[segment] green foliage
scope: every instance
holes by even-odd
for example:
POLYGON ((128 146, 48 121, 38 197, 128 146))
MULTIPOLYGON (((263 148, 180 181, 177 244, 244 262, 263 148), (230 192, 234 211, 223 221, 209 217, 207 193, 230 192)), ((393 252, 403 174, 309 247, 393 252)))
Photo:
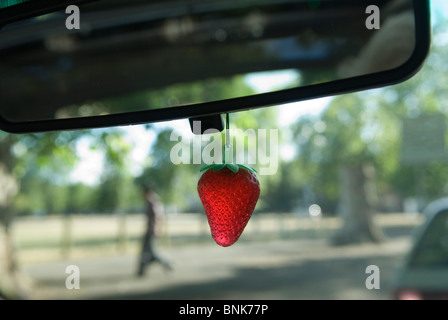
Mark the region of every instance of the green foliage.
POLYGON ((295 210, 298 206, 302 205, 303 191, 306 186, 307 181, 304 172, 301 167, 297 166, 295 163, 282 161, 279 165, 279 169, 276 175, 269 176, 262 179, 263 185, 260 181, 262 194, 260 198, 259 211, 264 212, 290 212, 295 210))
MULTIPOLYGON (((165 129, 158 133, 157 137, 152 149, 153 151, 149 156, 149 165, 144 170, 142 174, 136 180, 137 185, 141 187, 148 186, 152 187, 161 197, 164 203, 172 203, 177 196, 172 190, 173 183, 179 169, 179 167, 173 165, 170 159, 170 150, 174 143, 169 139, 173 130, 165 129)), ((182 185, 178 185, 177 192, 182 189, 182 185)))
POLYGON ((236 76, 230 79, 211 79, 190 83, 180 83, 172 85, 162 89, 145 90, 125 96, 111 98, 103 100, 101 103, 108 106, 108 110, 120 112, 127 110, 131 110, 135 111, 142 110, 166 108, 195 103, 199 103, 216 100, 233 98, 246 95, 254 94, 255 92, 246 85, 242 76, 236 76))
POLYGON ((338 167, 342 165, 355 164, 368 164, 374 168, 376 187, 379 194, 391 191, 403 198, 416 196, 423 197, 428 201, 447 194, 447 176, 448 168, 445 161, 435 160, 415 166, 403 163, 402 154, 402 124, 405 119, 412 119, 431 114, 437 114, 444 118, 448 115, 447 92, 448 80, 445 59, 448 49, 446 44, 439 45, 433 44, 432 51, 421 71, 414 77, 404 83, 384 88, 335 97, 321 115, 311 117, 302 117, 292 128, 298 149, 298 157, 295 161, 297 166, 301 166, 307 173, 307 178, 315 193, 323 195, 328 199, 336 199, 340 191, 338 181, 338 167))

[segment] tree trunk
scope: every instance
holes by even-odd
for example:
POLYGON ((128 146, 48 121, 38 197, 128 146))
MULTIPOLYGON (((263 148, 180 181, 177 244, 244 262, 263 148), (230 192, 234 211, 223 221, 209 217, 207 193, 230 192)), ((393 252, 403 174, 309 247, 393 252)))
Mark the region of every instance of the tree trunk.
POLYGON ((366 175, 365 168, 362 164, 357 164, 353 165, 344 165, 339 168, 340 191, 340 215, 344 222, 343 226, 335 235, 332 240, 332 244, 336 245, 340 245, 363 242, 379 242, 384 241, 385 237, 380 227, 374 221, 374 209, 371 203, 372 197, 372 190, 369 186, 369 180, 366 175))
POLYGON ((10 209, 10 205, 13 198, 19 192, 19 183, 12 173, 13 161, 10 151, 13 142, 11 138, 5 138, 0 143, 0 298, 11 299, 18 299, 24 297, 22 288, 20 284, 15 256, 15 252, 10 228, 13 218, 13 214, 10 209))
POLYGON ((16 300, 21 299, 26 299, 28 296, 27 289, 27 285, 18 271, 14 252, 14 248, 10 228, 5 226, 0 226, 0 241, 1 245, 0 250, 0 299, 12 299, 16 300))

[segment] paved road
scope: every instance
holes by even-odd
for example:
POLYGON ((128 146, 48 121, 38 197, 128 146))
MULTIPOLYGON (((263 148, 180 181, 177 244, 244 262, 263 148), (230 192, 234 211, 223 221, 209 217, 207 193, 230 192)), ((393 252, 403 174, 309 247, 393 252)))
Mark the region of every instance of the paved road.
POLYGON ((130 254, 110 256, 91 259, 67 260, 37 264, 27 267, 24 271, 34 281, 32 298, 39 299, 168 299, 172 300, 185 299, 330 299, 388 299, 390 295, 390 285, 393 272, 400 262, 409 245, 407 238, 402 237, 381 245, 366 244, 341 247, 331 247, 323 240, 280 240, 269 242, 238 242, 233 247, 222 248, 214 244, 202 244, 164 248, 161 253, 173 262, 174 270, 167 273, 160 265, 151 266, 146 276, 140 279, 135 276, 136 264, 136 257, 130 254), (380 290, 366 290, 365 281, 368 276, 365 272, 367 266, 372 264, 380 267, 380 290), (80 290, 68 290, 65 286, 67 265, 78 265, 80 272, 80 290))

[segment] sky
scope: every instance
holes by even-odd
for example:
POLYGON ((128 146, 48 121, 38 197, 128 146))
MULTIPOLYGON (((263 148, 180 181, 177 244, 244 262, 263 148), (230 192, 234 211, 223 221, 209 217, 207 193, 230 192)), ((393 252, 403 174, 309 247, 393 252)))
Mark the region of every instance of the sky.
MULTIPOLYGON (((71 174, 71 181, 93 185, 97 183, 102 171, 103 155, 98 151, 90 150, 90 143, 88 139, 81 139, 78 144, 77 151, 80 158, 80 162, 71 174)), ((138 174, 150 150, 151 145, 155 138, 155 134, 146 130, 143 125, 122 127, 126 130, 126 139, 135 146, 132 151, 131 156, 130 170, 135 174, 138 174)), ((288 104, 276 107, 278 111, 278 124, 279 128, 285 127, 296 121, 300 117, 306 114, 319 114, 332 100, 331 96, 323 98, 293 103, 288 104)), ((270 76, 263 74, 254 75, 246 79, 248 84, 260 92, 265 92, 276 86, 293 81, 298 77, 296 73, 289 71, 275 73, 270 76)), ((159 123, 155 124, 159 128, 171 128, 177 131, 184 137, 191 137, 192 135, 188 119, 179 120, 159 123)), ((442 17, 446 17, 448 13, 448 0, 430 0, 431 6, 432 22, 434 23, 442 17)), ((286 158, 291 157, 291 148, 285 145, 279 152, 286 158)), ((448 34, 437 37, 441 41, 448 41, 448 34)))

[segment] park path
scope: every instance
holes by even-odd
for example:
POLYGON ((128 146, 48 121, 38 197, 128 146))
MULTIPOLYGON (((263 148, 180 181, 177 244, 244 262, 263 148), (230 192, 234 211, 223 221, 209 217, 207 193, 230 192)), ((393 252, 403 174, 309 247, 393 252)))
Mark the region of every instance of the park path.
POLYGON ((179 300, 202 299, 283 299, 389 299, 394 273, 401 262, 410 245, 409 237, 397 237, 381 245, 365 244, 336 247, 329 246, 325 239, 305 240, 289 239, 270 241, 240 241, 231 247, 223 248, 211 243, 160 248, 160 253, 172 261, 174 267, 173 271, 166 271, 159 265, 150 266, 146 275, 142 279, 135 276, 137 257, 132 254, 120 254, 80 259, 69 259, 38 263, 25 266, 23 271, 32 281, 31 299, 158 299, 179 300), (368 265, 377 265, 381 272, 380 289, 367 290, 365 283, 367 276, 366 269, 368 265), (76 265, 80 271, 80 289, 68 290, 65 285, 68 275, 65 269, 70 265, 76 265))

